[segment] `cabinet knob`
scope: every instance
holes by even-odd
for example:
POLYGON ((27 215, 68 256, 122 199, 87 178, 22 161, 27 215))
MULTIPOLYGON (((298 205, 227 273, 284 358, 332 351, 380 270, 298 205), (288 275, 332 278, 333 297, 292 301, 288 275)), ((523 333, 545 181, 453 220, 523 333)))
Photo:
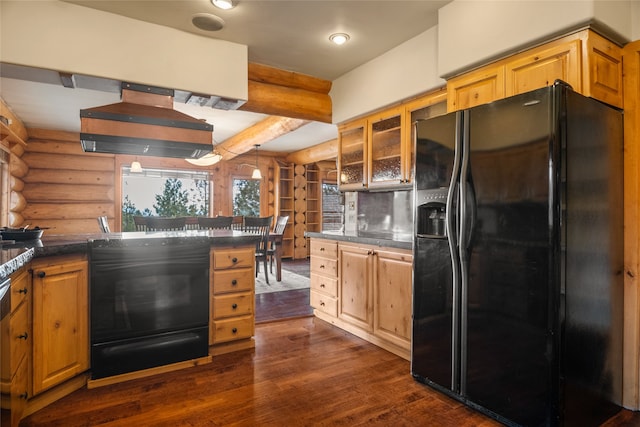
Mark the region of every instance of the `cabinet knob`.
POLYGON ((324 265, 320 265, 319 268, 323 269, 326 267, 324 265))
POLYGON ((233 304, 232 305, 232 309, 235 309, 233 310, 237 309, 237 304, 235 303, 233 304))
POLYGON ((325 251, 325 249, 326 248, 322 247, 321 246, 320 251, 324 252, 322 251, 325 251))
POLYGON ((22 294, 26 294, 28 293, 28 289, 27 288, 23 288, 23 289, 18 290, 18 293, 22 294))
POLYGON ((19 395, 19 398, 22 399, 27 400, 28 398, 28 392, 25 391, 25 392, 19 395))
POLYGON ((325 306, 325 304, 322 300, 320 303, 320 306, 325 306))
POLYGON ((46 276, 46 272, 44 271, 39 271, 37 274, 38 277, 40 278, 44 278, 46 276))
POLYGON ((21 339, 27 340, 28 338, 28 333, 26 332, 22 333, 24 334, 18 335, 18 337, 16 338, 21 339))
POLYGON ((238 261, 237 257, 233 257, 232 260, 233 263, 237 263, 238 261))
POLYGON ((237 286, 237 281, 238 280, 234 279, 231 281, 231 284, 235 286, 236 284, 237 286))
POLYGON ((238 330, 236 330, 238 329, 234 327, 233 329, 232 327, 232 333, 235 334, 236 334, 238 330))
POLYGON ((323 283, 321 284, 320 285, 321 288, 325 288, 325 284, 323 283))

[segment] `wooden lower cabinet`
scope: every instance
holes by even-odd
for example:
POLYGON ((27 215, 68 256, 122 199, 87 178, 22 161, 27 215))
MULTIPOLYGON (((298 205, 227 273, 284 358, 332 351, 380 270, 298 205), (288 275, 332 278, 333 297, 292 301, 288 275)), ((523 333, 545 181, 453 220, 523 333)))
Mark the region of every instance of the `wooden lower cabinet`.
POLYGON ((329 291, 331 281, 326 277, 314 271, 314 266, 322 265, 327 261, 313 252, 314 244, 318 244, 317 239, 311 239, 311 302, 316 316, 406 359, 410 360, 412 293, 412 251, 408 250, 350 243, 337 242, 337 253, 338 273, 336 277, 337 294, 334 301, 329 291), (328 309, 335 300, 335 310, 328 309))
POLYGON ((38 259, 32 262, 33 290, 33 348, 32 395, 36 395, 73 377, 89 369, 89 354, 88 267, 87 260, 76 257, 53 257, 38 259))
POLYGON ((210 354, 215 355, 255 346, 254 335, 255 315, 255 247, 251 245, 242 247, 215 247, 211 250, 210 289, 210 327, 209 336, 210 354))
POLYGON ((337 317, 338 313, 338 275, 337 242, 319 239, 310 239, 310 305, 315 309, 333 317, 337 317))
POLYGON ((3 318, 0 324, 1 335, 0 344, 0 376, 1 406, 2 410, 0 425, 17 426, 24 412, 29 396, 29 386, 28 377, 32 336, 30 326, 30 315, 31 279, 28 269, 24 268, 11 276, 12 281, 10 290, 11 296, 10 312, 3 318))

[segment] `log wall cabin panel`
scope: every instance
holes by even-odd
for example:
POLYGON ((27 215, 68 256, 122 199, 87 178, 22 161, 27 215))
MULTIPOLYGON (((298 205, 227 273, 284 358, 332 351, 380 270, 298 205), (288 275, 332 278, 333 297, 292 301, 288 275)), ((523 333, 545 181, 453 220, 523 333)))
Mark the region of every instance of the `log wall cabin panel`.
POLYGON ((82 185, 86 184, 103 185, 110 185, 114 182, 115 176, 114 171, 97 171, 89 173, 87 171, 69 170, 59 170, 32 168, 24 179, 25 183, 50 183, 67 184, 82 185))
POLYGON ((114 203, 69 203, 65 204, 53 203, 30 203, 23 211, 24 216, 34 220, 34 224, 40 220, 46 220, 51 218, 72 219, 83 219, 90 218, 97 213, 101 216, 106 216, 113 219, 115 212, 114 203))
POLYGON ((93 201, 106 202, 114 202, 114 191, 113 186, 101 185, 76 185, 39 183, 37 184, 26 184, 23 193, 29 203, 55 202, 58 203, 85 203, 93 201))
POLYGON ((58 234, 93 233, 99 232, 96 217, 105 215, 110 219, 114 218, 116 206, 115 199, 115 155, 84 153, 80 146, 78 134, 41 130, 29 131, 33 138, 29 140, 23 159, 30 169, 24 178, 25 183, 23 193, 27 204, 22 212, 24 224, 51 228, 47 234, 58 234))

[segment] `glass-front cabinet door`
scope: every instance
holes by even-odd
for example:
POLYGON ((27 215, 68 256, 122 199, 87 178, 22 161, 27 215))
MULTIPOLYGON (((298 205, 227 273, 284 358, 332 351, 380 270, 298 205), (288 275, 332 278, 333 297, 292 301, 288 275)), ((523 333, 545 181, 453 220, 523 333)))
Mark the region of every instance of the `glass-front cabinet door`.
POLYGON ((366 120, 361 120, 344 125, 339 128, 339 168, 340 178, 339 182, 340 190, 361 190, 366 188, 367 165, 366 164, 366 120))
POLYGON ((398 185, 408 184, 405 178, 405 162, 406 150, 403 143, 405 139, 404 134, 405 129, 402 125, 404 114, 404 110, 401 106, 369 118, 369 163, 368 186, 372 188, 377 186, 398 185))

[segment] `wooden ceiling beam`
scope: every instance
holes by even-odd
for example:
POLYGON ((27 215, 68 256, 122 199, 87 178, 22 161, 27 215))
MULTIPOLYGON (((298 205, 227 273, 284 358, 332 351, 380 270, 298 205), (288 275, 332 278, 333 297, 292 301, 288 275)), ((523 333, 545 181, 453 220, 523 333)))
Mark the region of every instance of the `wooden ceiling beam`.
POLYGON ((248 101, 239 108, 239 110, 271 115, 330 123, 332 122, 332 102, 329 93, 331 86, 331 82, 313 77, 274 68, 258 64, 249 64, 248 81, 248 101))
POLYGON ((337 139, 333 139, 289 154, 285 159, 287 162, 304 165, 321 161, 333 159, 337 158, 338 152, 338 143, 337 139))
POLYGON ((216 150, 222 155, 222 160, 230 160, 253 149, 256 144, 262 145, 272 140, 295 130, 309 122, 308 120, 304 120, 286 117, 271 116, 229 138, 216 146, 216 150))

